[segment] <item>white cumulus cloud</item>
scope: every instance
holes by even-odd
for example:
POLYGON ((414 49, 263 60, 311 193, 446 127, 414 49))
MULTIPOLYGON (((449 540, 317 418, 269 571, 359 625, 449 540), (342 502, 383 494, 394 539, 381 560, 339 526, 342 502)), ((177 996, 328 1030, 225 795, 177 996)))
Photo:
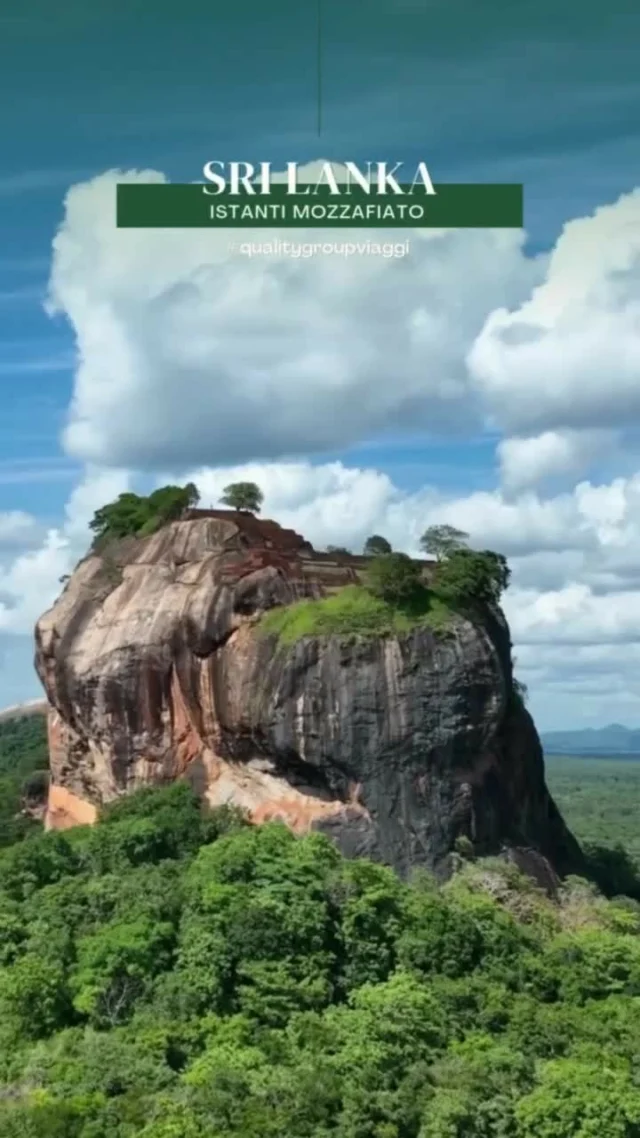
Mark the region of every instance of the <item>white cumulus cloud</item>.
POLYGON ((89 524, 95 510, 128 488, 128 475, 117 471, 89 471, 84 480, 73 490, 65 510, 65 519, 61 527, 49 529, 38 549, 23 548, 15 557, 0 564, 0 632, 19 634, 31 633, 36 620, 53 602, 61 589, 60 578, 71 572, 75 564, 87 551, 91 536, 89 524))
MULTIPOLYGON (((65 450, 89 466, 58 527, 43 535, 36 520, 17 511, 0 516, 0 638, 22 644, 89 542, 88 521, 96 508, 136 482, 137 472, 174 471, 161 481, 194 479, 205 503, 216 502, 228 481, 258 481, 265 493, 264 512, 322 547, 332 542, 358 550, 371 532, 383 533, 396 548, 417 554, 421 532, 432 523, 448 522, 469 532, 473 546, 503 551, 513 567, 513 581, 505 599, 522 677, 531 683, 535 708, 562 723, 568 702, 579 718, 608 717, 614 706, 631 721, 640 686, 640 473, 632 474, 633 428, 640 414, 640 189, 565 226, 550 255, 527 256, 524 234, 513 231, 399 231, 358 236, 410 241, 406 257, 242 255, 229 244, 293 239, 292 231, 126 231, 113 228, 116 181, 164 182, 159 171, 111 172, 70 189, 54 244, 48 310, 66 315, 75 335, 78 361, 64 439, 65 450), (463 488, 449 494, 430 484, 402 490, 388 471, 321 458, 375 437, 483 432, 500 433, 496 454, 500 483, 494 489, 463 488), (626 456, 605 478, 603 463, 626 456)), ((340 244, 354 235, 336 231, 321 235, 340 244)), ((296 241, 317 241, 317 231, 295 234, 296 241)))
POLYGON ((592 216, 571 221, 564 228, 549 259, 545 278, 520 307, 503 306, 489 314, 485 326, 470 348, 467 361, 479 391, 505 432, 530 436, 546 430, 617 427, 640 415, 640 188, 609 205, 598 208, 592 216))
MULTIPOLYGON (((599 684, 602 701, 613 676, 617 676, 618 704, 612 695, 602 706, 628 708, 632 691, 638 691, 636 676, 640 645, 640 475, 600 484, 583 481, 570 492, 545 497, 530 490, 505 498, 500 491, 447 494, 427 484, 410 493, 399 488, 387 473, 368 467, 352 467, 340 462, 315 464, 303 461, 244 464, 236 467, 196 468, 184 475, 198 484, 204 506, 218 504, 224 485, 235 480, 257 481, 265 493, 264 514, 308 537, 319 549, 329 544, 345 545, 357 552, 371 533, 382 533, 396 549, 419 554, 419 537, 429 525, 447 521, 469 532, 474 547, 495 549, 508 555, 514 578, 503 602, 511 624, 519 676, 531 685, 534 711, 539 708, 547 725, 555 707, 559 724, 569 698, 580 711, 573 717, 582 719, 597 706, 587 694, 599 684)), ((52 602, 60 588, 59 580, 86 551, 90 538, 88 523, 95 510, 132 484, 124 472, 91 470, 69 500, 63 525, 49 533, 38 550, 27 549, 7 562, 0 574, 0 631, 20 641, 31 632, 37 616, 52 602)), ((161 481, 174 480, 169 473, 161 481)))
POLYGON ((23 546, 33 541, 37 541, 41 533, 41 527, 33 517, 23 511, 14 510, 0 513, 0 550, 23 546))
MULTIPOLYGON (((119 174, 114 170, 68 191, 64 221, 55 239, 49 303, 50 311, 66 314, 75 331, 79 360, 65 443, 68 452, 85 461, 131 467, 175 466, 189 462, 226 463, 334 450, 383 431, 449 429, 478 421, 465 364, 465 354, 494 308, 520 305, 542 277, 544 258, 533 260, 523 255, 524 234, 514 230, 410 231, 410 253, 403 257, 319 255, 314 257, 244 256, 229 249, 229 241, 292 239, 292 232, 209 230, 115 230, 113 222, 116 181, 164 182, 159 172, 119 174)), ((345 231, 324 231, 321 239, 345 243, 345 231)), ((317 232, 296 233, 296 240, 317 240, 317 232)))
POLYGON ((615 431, 547 431, 539 435, 530 437, 513 437, 502 440, 497 447, 497 455, 499 460, 501 481, 506 490, 513 492, 538 485, 551 478, 566 475, 577 475, 588 469, 594 459, 614 446, 616 438, 615 431))

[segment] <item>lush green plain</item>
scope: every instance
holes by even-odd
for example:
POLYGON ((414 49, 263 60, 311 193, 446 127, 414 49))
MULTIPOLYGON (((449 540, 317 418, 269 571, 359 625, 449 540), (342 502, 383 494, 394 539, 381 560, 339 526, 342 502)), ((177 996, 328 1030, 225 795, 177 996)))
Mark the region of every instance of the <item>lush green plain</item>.
POLYGON ((612 847, 620 843, 640 866, 640 758, 600 758, 569 756, 547 756, 545 760, 548 785, 567 823, 581 842, 594 843, 612 847))

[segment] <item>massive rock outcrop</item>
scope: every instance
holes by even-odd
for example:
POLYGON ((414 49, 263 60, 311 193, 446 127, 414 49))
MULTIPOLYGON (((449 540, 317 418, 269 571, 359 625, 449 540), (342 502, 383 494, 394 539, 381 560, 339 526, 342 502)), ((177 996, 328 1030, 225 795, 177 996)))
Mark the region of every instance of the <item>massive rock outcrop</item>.
POLYGON ((187 776, 212 804, 230 802, 246 808, 256 822, 280 818, 299 832, 315 827, 333 836, 345 853, 379 858, 403 872, 420 865, 444 872, 457 838, 466 837, 480 854, 510 849, 516 858, 543 856, 561 874, 579 865, 579 851, 546 790, 540 744, 530 716, 513 696, 508 629, 498 614, 479 623, 457 617, 444 632, 422 627, 402 636, 378 639, 305 638, 286 648, 263 632, 259 619, 264 610, 356 581, 363 559, 316 554, 302 538, 271 523, 228 512, 196 511, 145 540, 127 539, 81 561, 54 606, 37 623, 36 667, 48 696, 51 779, 46 824, 54 829, 94 820, 99 805, 141 786, 187 776))

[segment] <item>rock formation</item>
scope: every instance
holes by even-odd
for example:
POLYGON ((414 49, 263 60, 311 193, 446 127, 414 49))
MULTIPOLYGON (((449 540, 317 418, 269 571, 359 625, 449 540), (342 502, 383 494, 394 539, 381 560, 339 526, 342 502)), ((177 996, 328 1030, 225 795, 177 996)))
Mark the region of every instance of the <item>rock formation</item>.
POLYGON ((193 511, 146 539, 126 539, 81 561, 53 607, 39 620, 36 631, 36 666, 48 697, 51 780, 46 823, 51 829, 93 821, 100 805, 142 786, 187 776, 212 805, 229 802, 246 808, 255 822, 279 818, 299 832, 314 828, 332 835, 346 854, 378 858, 405 873, 414 865, 445 871, 457 838, 467 838, 479 854, 507 851, 522 861, 541 855, 561 874, 579 865, 580 854, 546 789, 541 749, 531 717, 513 695, 508 628, 498 613, 480 624, 458 617, 442 632, 422 627, 404 635, 381 639, 305 638, 285 648, 259 627, 263 611, 357 581, 364 559, 316 553, 302 538, 271 523, 228 511, 193 511))

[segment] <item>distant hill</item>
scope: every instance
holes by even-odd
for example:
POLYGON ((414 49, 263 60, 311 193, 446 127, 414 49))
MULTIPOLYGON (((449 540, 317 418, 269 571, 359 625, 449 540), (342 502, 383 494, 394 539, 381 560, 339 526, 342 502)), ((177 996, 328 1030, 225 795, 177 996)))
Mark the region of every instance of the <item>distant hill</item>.
POLYGON ((640 729, 631 729, 619 724, 612 724, 601 728, 551 732, 541 735, 544 751, 548 754, 616 755, 621 754, 640 754, 640 729))
POLYGON ((8 721, 34 715, 46 715, 48 705, 46 700, 40 699, 25 702, 21 704, 10 706, 0 710, 0 722, 4 721, 8 721))

